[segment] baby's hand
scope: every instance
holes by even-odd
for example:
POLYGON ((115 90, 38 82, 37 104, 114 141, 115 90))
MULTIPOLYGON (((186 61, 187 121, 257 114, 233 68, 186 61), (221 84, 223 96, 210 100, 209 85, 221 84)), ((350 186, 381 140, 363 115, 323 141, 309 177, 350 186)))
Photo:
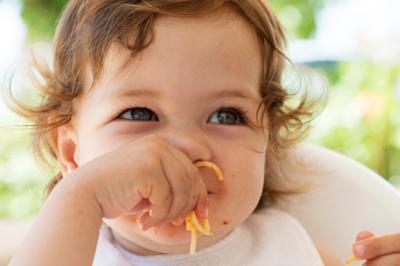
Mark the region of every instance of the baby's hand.
POLYGON ((187 155, 158 136, 146 136, 105 155, 101 156, 77 169, 80 178, 87 178, 88 188, 93 192, 102 213, 102 217, 109 218, 114 218, 124 214, 137 214, 139 217, 138 221, 143 229, 168 223, 174 220, 181 220, 191 211, 195 209, 197 216, 202 219, 207 219, 207 190, 198 169, 187 155))
POLYGON ((400 233, 389 234, 381 236, 376 236, 372 233, 368 231, 364 231, 358 234, 356 242, 353 246, 353 253, 356 258, 367 261, 362 265, 367 266, 400 266, 400 233))

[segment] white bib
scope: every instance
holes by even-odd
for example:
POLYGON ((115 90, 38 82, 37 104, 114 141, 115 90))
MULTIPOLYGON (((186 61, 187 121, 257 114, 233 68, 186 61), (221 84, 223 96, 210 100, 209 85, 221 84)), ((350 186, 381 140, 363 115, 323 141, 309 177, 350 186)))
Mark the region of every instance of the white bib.
POLYGON ((100 234, 93 266, 129 266, 131 265, 146 266, 150 265, 157 266, 230 266, 238 265, 253 266, 269 265, 274 266, 291 266, 295 265, 300 266, 324 266, 316 248, 305 230, 298 221, 288 214, 282 211, 275 209, 265 209, 254 213, 244 222, 223 239, 217 243, 211 246, 198 251, 193 255, 188 254, 170 255, 140 256, 128 252, 115 242, 109 228, 105 226, 102 227, 100 234))

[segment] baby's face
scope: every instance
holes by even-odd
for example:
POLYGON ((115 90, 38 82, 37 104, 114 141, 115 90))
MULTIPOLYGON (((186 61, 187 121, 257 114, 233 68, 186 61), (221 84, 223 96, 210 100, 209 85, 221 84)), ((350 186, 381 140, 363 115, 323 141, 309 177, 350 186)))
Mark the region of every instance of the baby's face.
MULTIPOLYGON (((75 117, 75 125, 77 144, 76 156, 79 166, 101 155, 149 134, 155 134, 165 139, 183 151, 194 161, 208 155, 221 169, 225 178, 218 191, 209 196, 209 215, 213 237, 200 237, 198 244, 200 248, 212 244, 223 237, 241 223, 252 213, 260 198, 264 181, 265 152, 267 147, 266 137, 260 129, 246 122, 248 120, 255 124, 257 108, 261 100, 259 93, 261 74, 261 56, 256 34, 246 22, 231 11, 225 9, 203 18, 183 18, 161 17, 156 21, 154 31, 154 41, 142 54, 121 70, 122 66, 130 55, 126 49, 114 45, 108 53, 103 73, 92 89, 80 98, 75 117), (130 108, 132 110, 118 119, 120 112, 130 108), (241 115, 247 119, 242 120, 241 115)), ((138 246, 154 252, 168 253, 187 252, 189 248, 190 236, 183 226, 171 225, 153 228, 145 232, 141 231, 131 217, 127 215, 106 222, 113 230, 119 241, 128 249, 137 250, 138 246)), ((212 187, 215 177, 211 171, 201 168, 207 187, 212 187)))

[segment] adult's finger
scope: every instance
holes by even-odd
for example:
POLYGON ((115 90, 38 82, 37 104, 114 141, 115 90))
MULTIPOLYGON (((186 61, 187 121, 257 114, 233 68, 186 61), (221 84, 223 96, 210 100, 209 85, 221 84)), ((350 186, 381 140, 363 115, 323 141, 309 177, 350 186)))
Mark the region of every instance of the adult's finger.
POLYGON ((363 265, 364 266, 400 266, 400 253, 395 253, 397 254, 392 254, 386 255, 370 260, 366 261, 363 265))
POLYGON ((394 234, 389 234, 381 236, 377 236, 373 237, 360 241, 353 245, 353 252, 355 256, 362 259, 366 259, 370 260, 387 254, 396 253, 400 253, 400 233, 392 233, 394 234))

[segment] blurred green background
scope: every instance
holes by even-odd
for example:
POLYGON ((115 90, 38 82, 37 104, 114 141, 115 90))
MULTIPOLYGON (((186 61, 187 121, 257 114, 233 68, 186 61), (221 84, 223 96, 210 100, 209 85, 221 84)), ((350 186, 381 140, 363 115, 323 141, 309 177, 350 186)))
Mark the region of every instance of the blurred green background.
MULTIPOLYGON (((400 50, 400 32, 394 25, 400 25, 398 15, 391 11, 400 9, 400 1, 348 0, 344 1, 336 0, 270 0, 271 4, 278 14, 287 31, 288 37, 288 54, 299 67, 301 73, 300 77, 315 81, 306 86, 323 87, 328 90, 329 96, 326 109, 313 123, 314 127, 306 141, 319 144, 345 154, 367 165, 395 185, 399 186, 400 164, 400 50), (372 24, 368 15, 374 13, 374 21, 372 24)), ((32 158, 29 143, 29 133, 9 126, 25 123, 6 109, 2 101, 0 107, 0 218, 26 218, 36 213, 43 200, 43 189, 49 177, 49 173, 38 167, 32 158)), ((0 75, 5 85, 10 71, 9 66, 29 55, 33 46, 46 55, 51 53, 51 39, 59 12, 67 1, 63 0, 0 0, 0 33, 4 36, 17 36, 17 29, 22 35, 16 39, 17 45, 0 47, 0 60, 4 64, 0 68, 0 75), (18 56, 8 58, 11 47, 18 56), (17 28, 13 28, 13 23, 18 24, 17 28), (15 16, 10 18, 11 11, 15 16)), ((16 86, 23 86, 24 82, 17 76, 16 86)))

